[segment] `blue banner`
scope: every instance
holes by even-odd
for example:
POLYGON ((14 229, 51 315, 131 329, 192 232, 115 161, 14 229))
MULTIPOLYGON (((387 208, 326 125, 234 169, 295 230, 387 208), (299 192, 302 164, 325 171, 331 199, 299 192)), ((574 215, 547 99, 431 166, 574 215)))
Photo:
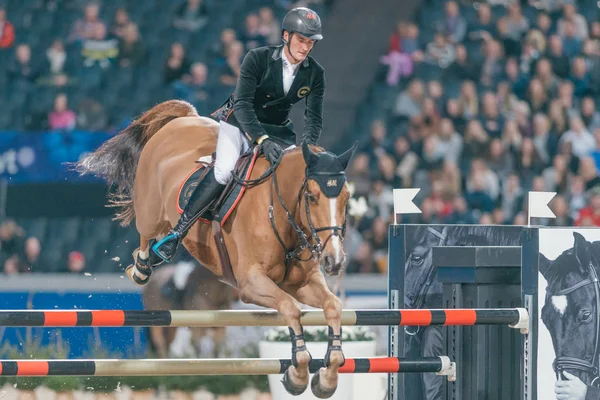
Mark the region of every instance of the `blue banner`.
POLYGON ((26 133, 11 131, 0 131, 0 179, 6 179, 10 183, 75 182, 98 181, 96 177, 88 176, 82 177, 70 170, 66 163, 75 162, 88 153, 93 151, 113 135, 105 133, 92 133, 84 131, 33 133, 26 133))

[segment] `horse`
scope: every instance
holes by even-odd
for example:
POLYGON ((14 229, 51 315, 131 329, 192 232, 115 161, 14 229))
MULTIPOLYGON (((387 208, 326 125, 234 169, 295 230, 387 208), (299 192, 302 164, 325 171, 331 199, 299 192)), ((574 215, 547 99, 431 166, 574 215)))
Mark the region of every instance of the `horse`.
POLYGON ((600 362, 600 284, 598 280, 600 273, 600 241, 588 242, 579 232, 574 232, 574 246, 566 250, 554 260, 550 260, 540 253, 539 258, 539 271, 547 282, 545 301, 541 311, 541 320, 550 333, 556 357, 552 364, 558 381, 565 379, 563 372, 566 371, 576 376, 589 387, 600 388, 600 376, 599 372, 600 362))
MULTIPOLYGON (((347 205, 350 195, 344 172, 357 147, 357 142, 342 154, 337 155, 303 141, 302 146, 287 149, 278 163, 271 164, 262 155, 257 158, 249 178, 240 183, 246 190, 222 228, 220 239, 214 240, 219 225, 196 222, 182 242, 188 252, 216 276, 224 280, 230 271, 234 282, 228 281, 237 288, 242 302, 277 310, 289 328, 292 347, 292 366, 285 371, 282 382, 286 390, 293 395, 299 395, 308 388, 310 354, 304 341, 300 303, 323 310, 330 331, 324 365, 311 379, 311 391, 319 398, 330 398, 337 388, 339 367, 345 362, 341 344, 341 302, 327 286, 325 275, 337 275, 346 263, 343 241, 347 205), (218 240, 225 244, 231 263, 219 262, 223 249, 218 240)), ((179 187, 198 159, 214 154, 220 124, 211 118, 199 116, 192 104, 179 100, 169 100, 155 106, 136 119, 126 128, 77 163, 74 168, 82 174, 93 174, 106 180, 115 190, 108 204, 119 208, 114 217, 126 226, 135 219, 141 245, 134 253, 134 262, 125 272, 134 283, 145 284, 150 279, 152 269, 161 264, 150 250, 151 242, 162 238, 178 219, 176 200, 179 187)), ((259 146, 251 149, 259 155, 259 146)))
MULTIPOLYGON (((164 288, 173 277, 175 270, 181 265, 173 264, 156 270, 153 274, 153 279, 143 288, 142 298, 145 309, 158 310, 171 310, 175 309, 192 310, 230 310, 235 299, 235 294, 233 289, 220 281, 209 271, 201 266, 192 265, 181 293, 164 294, 164 288)), ((149 335, 152 346, 159 358, 169 358, 169 349, 176 336, 179 329, 189 329, 192 349, 196 356, 216 358, 221 356, 224 350, 226 332, 224 327, 214 327, 210 328, 202 327, 183 328, 165 327, 149 327, 149 335), (209 336, 212 341, 212 348, 207 349, 202 347, 201 343, 209 336)))
MULTIPOLYGON (((418 309, 424 308, 435 309, 444 308, 443 301, 443 284, 437 280, 436 270, 433 266, 433 247, 442 246, 483 246, 487 245, 502 246, 520 245, 520 227, 492 227, 469 225, 407 225, 406 230, 405 288, 404 304, 405 308, 418 309)), ((443 333, 442 328, 437 326, 421 327, 405 326, 404 331, 404 357, 433 357, 443 355, 443 333)), ((434 374, 423 374, 415 375, 409 374, 404 379, 407 398, 421 398, 429 400, 443 399, 444 380, 434 374)))

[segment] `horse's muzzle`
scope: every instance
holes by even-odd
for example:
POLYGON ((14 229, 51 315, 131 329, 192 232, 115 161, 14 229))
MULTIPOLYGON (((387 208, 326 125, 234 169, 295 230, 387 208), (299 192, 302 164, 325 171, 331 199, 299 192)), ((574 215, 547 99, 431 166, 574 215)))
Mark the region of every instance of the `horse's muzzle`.
POLYGON ((333 255, 324 255, 321 260, 321 265, 326 276, 331 276, 338 275, 340 271, 345 263, 345 256, 341 261, 337 263, 333 255))

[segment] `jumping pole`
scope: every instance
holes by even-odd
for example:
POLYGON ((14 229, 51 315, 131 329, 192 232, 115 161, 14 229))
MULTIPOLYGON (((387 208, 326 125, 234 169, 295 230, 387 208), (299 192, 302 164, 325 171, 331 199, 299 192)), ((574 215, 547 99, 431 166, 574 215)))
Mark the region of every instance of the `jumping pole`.
MULTIPOLYGON (((23 377, 42 376, 168 376, 191 375, 258 375, 283 374, 291 365, 291 360, 287 359, 143 359, 131 360, 109 359, 97 359, 93 360, 0 360, 0 376, 19 376, 23 377)), ((456 375, 456 366, 447 356, 414 359, 394 358, 383 357, 363 358, 348 358, 339 370, 340 373, 417 373, 432 372, 449 377, 448 380, 453 381, 456 375)), ((309 365, 310 372, 314 373, 324 366, 324 359, 313 359, 309 365)))
MULTIPOLYGON (((286 326, 285 322, 278 312, 273 310, 261 311, 229 310, 220 311, 178 310, 163 311, 143 310, 2 310, 0 314, 0 326, 11 327, 84 327, 88 326, 103 327, 163 326, 178 327, 216 327, 239 326, 286 326)), ((524 329, 529 328, 529 316, 526 310, 521 307, 511 309, 418 309, 384 310, 379 309, 369 310, 342 310, 342 326, 417 326, 440 325, 507 325, 513 328, 524 329)), ((301 322, 303 326, 326 326, 327 322, 322 311, 302 311, 301 322)))

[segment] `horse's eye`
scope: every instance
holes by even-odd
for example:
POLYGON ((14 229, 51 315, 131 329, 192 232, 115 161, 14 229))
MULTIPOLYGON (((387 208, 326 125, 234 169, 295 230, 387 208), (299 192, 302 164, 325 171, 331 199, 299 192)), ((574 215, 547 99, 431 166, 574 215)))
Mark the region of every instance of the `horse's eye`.
POLYGON ((581 316, 582 316, 581 320, 583 321, 581 322, 587 323, 591 322, 592 318, 592 314, 590 310, 583 310, 581 316))
POLYGON ((317 202, 317 197, 313 194, 308 194, 308 198, 311 203, 316 204, 317 202))
POLYGON ((411 256, 411 261, 417 263, 422 261, 423 259, 423 257, 419 255, 413 254, 411 256))

